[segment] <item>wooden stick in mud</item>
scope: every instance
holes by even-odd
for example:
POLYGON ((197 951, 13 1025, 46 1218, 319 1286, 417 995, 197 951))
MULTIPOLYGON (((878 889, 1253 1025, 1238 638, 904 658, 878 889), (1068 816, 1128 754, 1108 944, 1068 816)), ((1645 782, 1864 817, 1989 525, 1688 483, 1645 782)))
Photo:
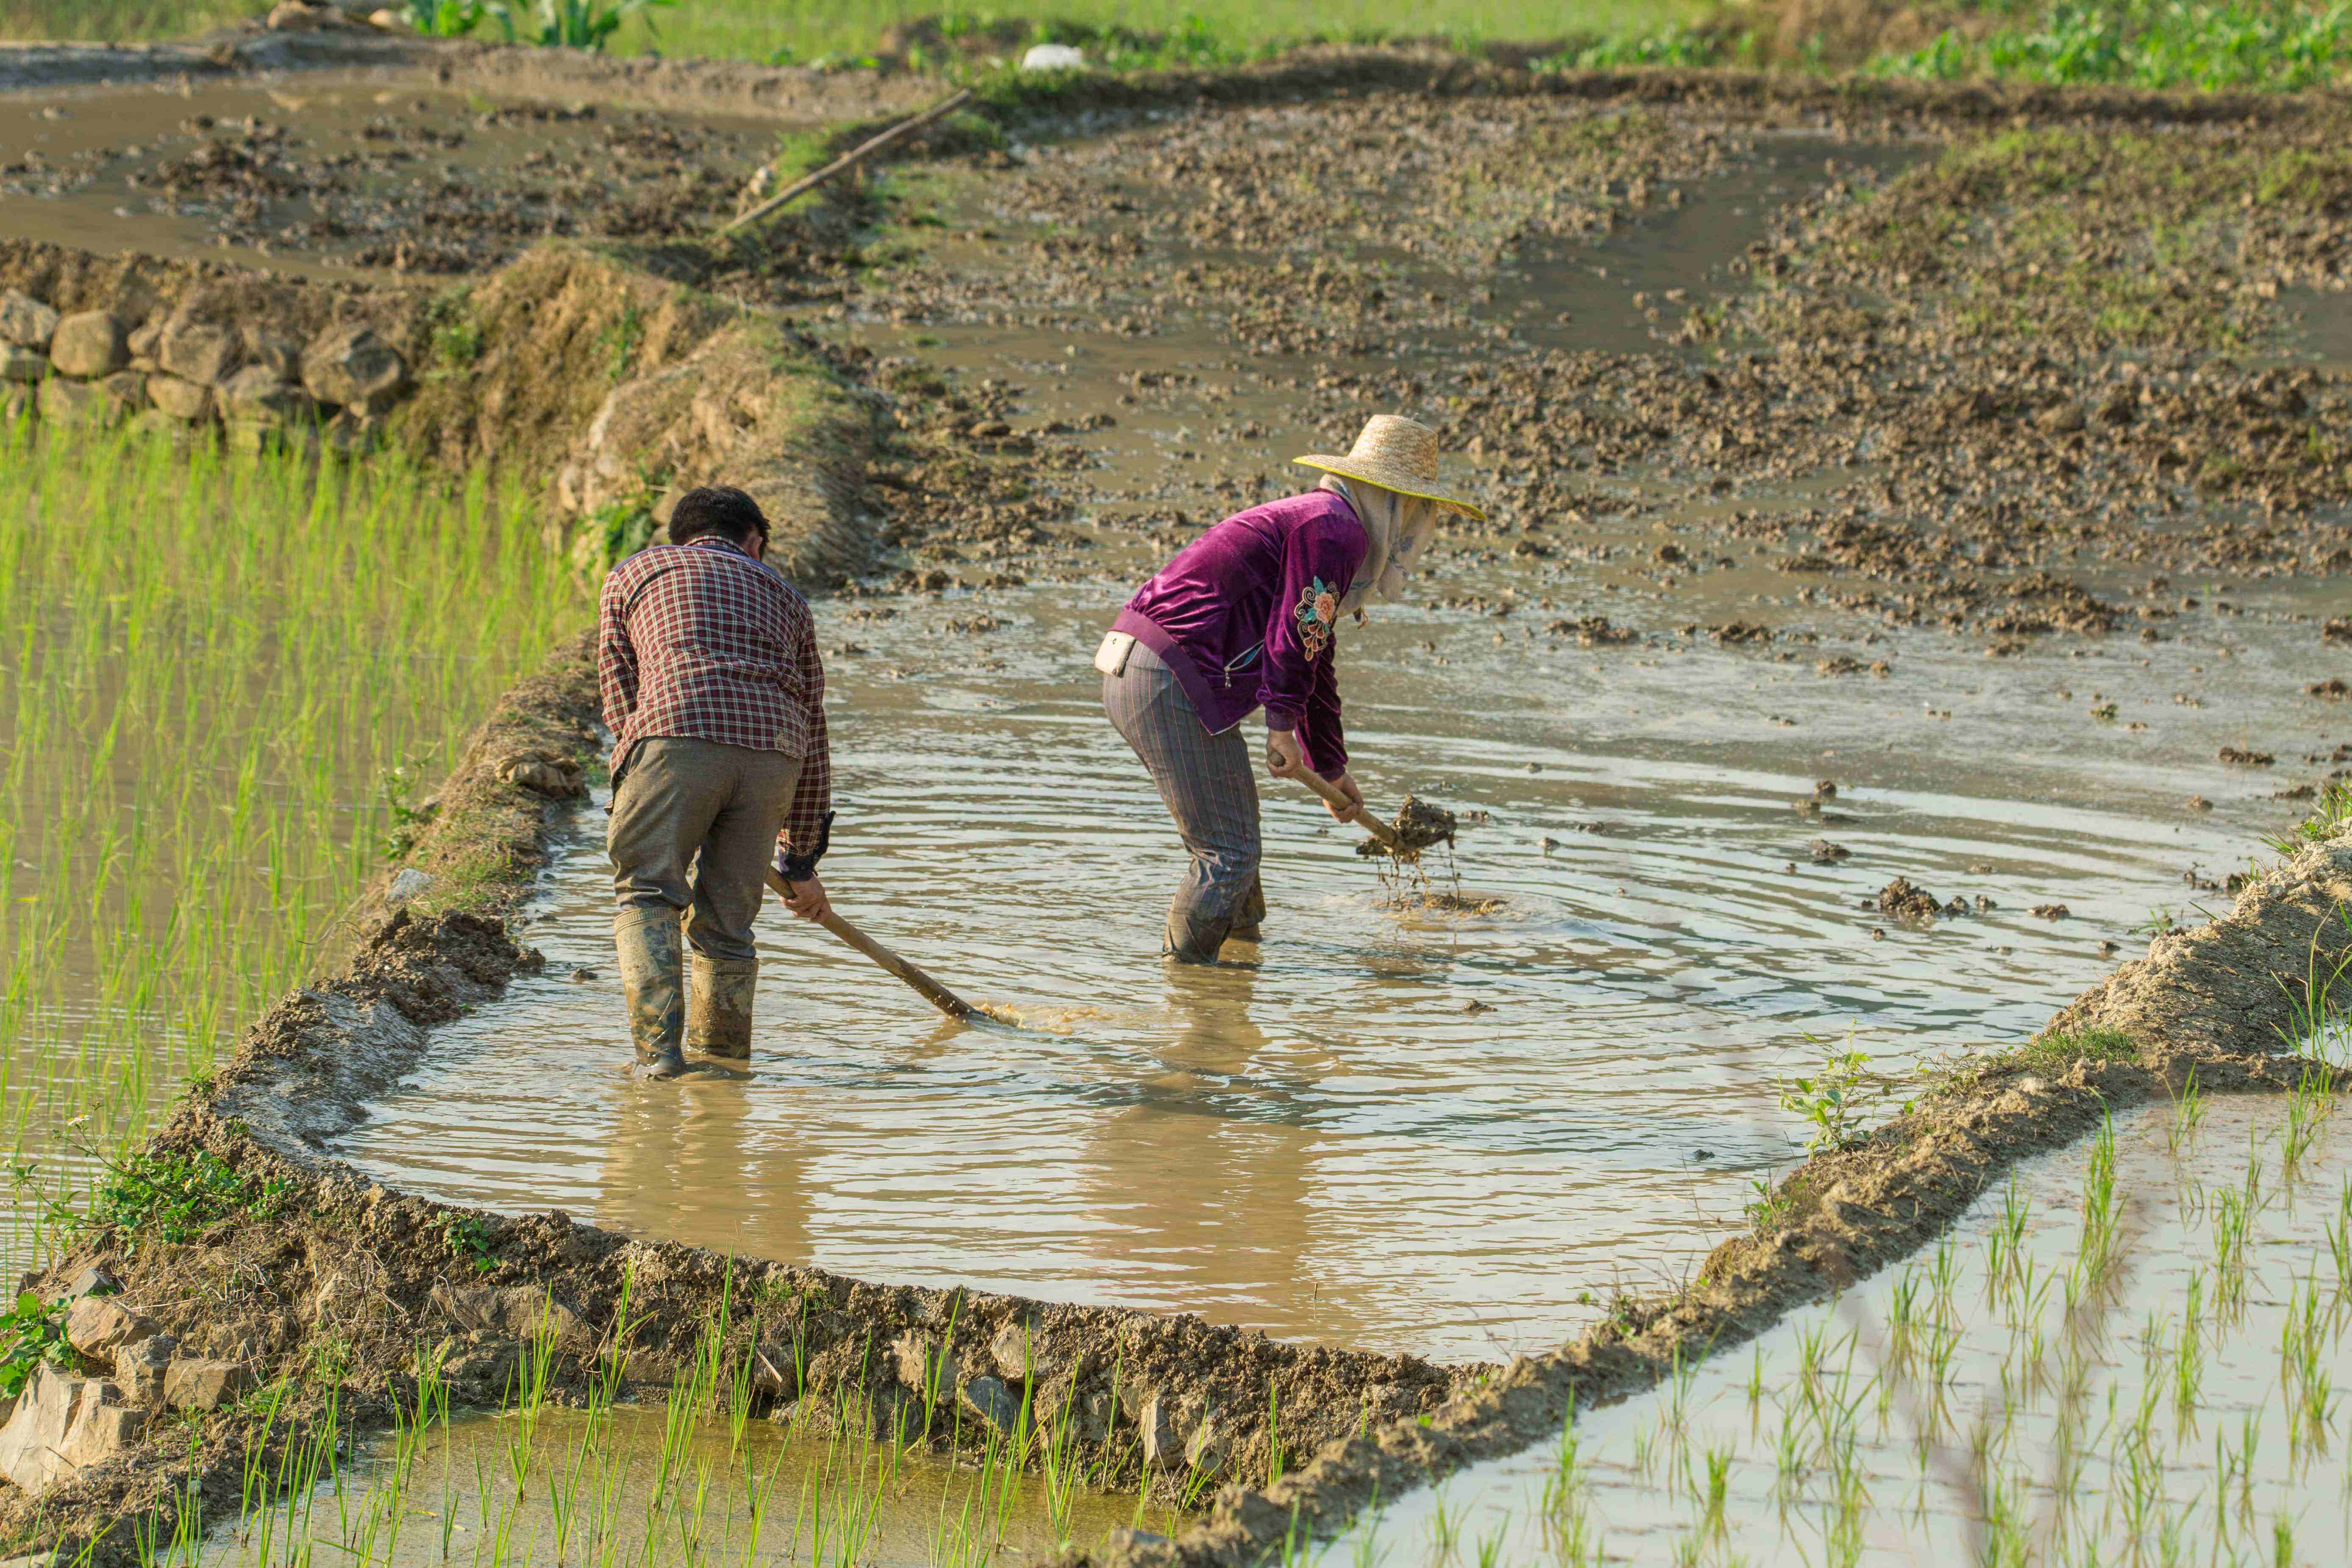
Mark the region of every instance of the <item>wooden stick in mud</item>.
MULTIPOLYGON (((1371 816, 1368 811, 1358 806, 1355 819, 1372 837, 1392 855, 1407 853, 1405 847, 1390 825, 1371 816)), ((1317 794, 1332 805, 1346 809, 1355 805, 1332 784, 1310 769, 1298 775, 1317 794)))
POLYGON ((752 223, 900 139, 948 113, 972 97, 971 89, 963 89, 915 117, 889 128, 817 171, 807 175, 757 207, 725 225, 719 232, 726 235, 752 223))
MULTIPOLYGON (((961 1020, 969 1019, 977 1010, 917 966, 869 937, 837 914, 829 911, 818 921, 828 931, 922 995, 926 1000, 949 1016, 961 1020)), ((767 885, 781 898, 789 898, 789 889, 781 877, 772 867, 766 873, 767 885)))

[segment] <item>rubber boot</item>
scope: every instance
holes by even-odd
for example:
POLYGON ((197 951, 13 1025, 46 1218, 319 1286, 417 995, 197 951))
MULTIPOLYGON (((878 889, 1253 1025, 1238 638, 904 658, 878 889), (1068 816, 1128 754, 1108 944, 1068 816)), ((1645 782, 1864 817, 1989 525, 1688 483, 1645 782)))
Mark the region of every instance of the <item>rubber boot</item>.
POLYGON ((1233 923, 1226 940, 1259 943, 1262 940, 1262 924, 1266 909, 1260 877, 1254 875, 1249 888, 1234 912, 1233 923))
POLYGON ((614 933, 617 964, 627 1004, 637 1077, 660 1079, 676 1078, 686 1070, 680 1047, 685 1026, 685 1008, 682 932, 677 912, 665 906, 625 908, 615 912, 614 933))
POLYGON ((737 960, 719 959, 696 951, 688 955, 689 986, 684 1040, 687 1049, 725 1060, 748 1061, 751 1054, 751 1025, 759 963, 756 957, 737 960))

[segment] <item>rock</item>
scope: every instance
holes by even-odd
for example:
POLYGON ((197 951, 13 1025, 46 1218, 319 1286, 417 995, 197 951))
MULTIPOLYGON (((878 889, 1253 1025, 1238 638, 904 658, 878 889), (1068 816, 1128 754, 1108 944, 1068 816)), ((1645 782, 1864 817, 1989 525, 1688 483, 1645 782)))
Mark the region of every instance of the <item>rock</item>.
POLYGON ((364 457, 376 450, 381 441, 381 423, 374 418, 347 408, 327 423, 322 432, 330 450, 345 457, 364 457))
POLYGON ((961 1394, 963 1404, 999 1431, 1010 1433, 1019 1425, 1022 1413, 1022 1400, 1003 1380, 983 1376, 972 1379, 961 1386, 961 1394))
POLYGON ((49 344, 50 362, 60 374, 92 381, 122 369, 129 362, 128 343, 121 322, 108 311, 94 310, 61 317, 49 344))
POLYGON ((183 380, 202 386, 216 386, 236 369, 242 358, 242 335, 227 326, 174 319, 165 324, 157 344, 157 362, 163 370, 183 380))
POLYGON ((112 1382, 71 1377, 46 1365, 37 1371, 0 1436, 0 1472, 35 1499, 80 1469, 113 1458, 136 1437, 143 1425, 143 1414, 121 1404, 121 1391, 112 1382))
POLYGON ((1003 1324, 991 1341, 990 1350, 991 1359, 1008 1382, 1024 1382, 1049 1374, 1043 1345, 1027 1323, 1016 1319, 1003 1324))
POLYGON ((110 415, 111 408, 99 389, 89 384, 53 376, 42 382, 38 389, 37 405, 42 419, 63 424, 77 424, 110 415))
POLYGON ((302 351, 299 344, 261 327, 247 326, 243 334, 246 353, 251 363, 267 369, 281 382, 297 383, 300 380, 302 351))
POLYGON ((279 0, 267 15, 265 26, 272 31, 311 32, 340 19, 340 16, 330 7, 314 8, 299 0, 279 0))
POLYGON ((28 348, 46 353, 61 318, 56 310, 15 289, 0 291, 0 343, 28 348))
POLYGON ((582 1321, 573 1308, 547 1290, 517 1286, 500 1293, 496 1310, 498 1324, 508 1333, 529 1342, 544 1338, 560 1344, 572 1336, 582 1328, 582 1321))
POLYGON ((171 418, 184 424, 200 423, 211 415, 214 396, 208 387, 173 375, 159 374, 147 378, 146 389, 149 399, 153 407, 171 418))
POLYGON ((500 780, 553 798, 569 798, 581 794, 585 786, 583 773, 570 760, 541 754, 518 754, 503 758, 493 764, 493 772, 500 780))
POLYGON ((1211 1476, 1223 1469, 1230 1455, 1230 1440, 1212 1416, 1203 1419, 1184 1447, 1184 1458, 1188 1468, 1211 1476))
POLYGON ((164 1375, 175 1352, 177 1341, 169 1333, 156 1333, 117 1348, 113 1359, 115 1376, 131 1403, 141 1405, 154 1405, 163 1399, 164 1375))
POLYGON ((118 1348, 158 1334, 160 1326, 112 1296, 86 1295, 75 1300, 66 1313, 64 1326, 66 1340, 78 1352, 97 1360, 110 1360, 118 1348))
POLYGON ((414 867, 402 868, 393 879, 387 889, 386 897, 387 902, 395 906, 411 900, 430 887, 434 879, 431 875, 414 867))
POLYGON ((407 368, 400 353, 365 326, 331 327, 316 338, 302 355, 302 379, 305 388, 320 403, 359 409, 364 414, 380 415, 388 410, 406 379, 407 368))
POLYGON ((1081 49, 1065 44, 1046 43, 1034 46, 1023 56, 1019 68, 1024 72, 1033 72, 1084 69, 1086 65, 1086 57, 1081 49))
POLYGON ((1811 858, 1817 863, 1832 863, 1847 859, 1852 852, 1844 847, 1825 839, 1816 839, 1811 841, 1810 847, 1811 858))
POLYGON ((32 384, 43 380, 47 374, 49 363, 46 353, 36 348, 13 344, 0 347, 0 382, 32 384))
POLYGON ((929 1336, 909 1331, 897 1339, 890 1347, 898 1383, 918 1394, 929 1394, 953 1386, 956 1380, 955 1358, 952 1350, 940 1351, 929 1336))
POLYGON ((123 370, 109 375, 98 384, 101 391, 112 405, 126 414, 148 407, 145 374, 134 370, 123 370))
POLYGON ((173 1409, 205 1411, 215 1409, 238 1398, 252 1387, 252 1375, 242 1363, 226 1359, 187 1357, 173 1360, 166 1368, 163 1382, 164 1402, 173 1409))
POLYGON ((1945 905, 1931 893, 1911 883, 1907 879, 1897 877, 1884 888, 1874 900, 1864 900, 1863 907, 1903 918, 1931 921, 1945 910, 1945 905))
POLYGON ((224 420, 224 438, 227 449, 239 455, 257 457, 283 450, 287 446, 285 426, 278 420, 243 416, 224 420))
POLYGON ((315 406, 306 392, 284 381, 267 366, 256 363, 235 372, 220 386, 217 393, 226 416, 232 420, 244 419, 268 424, 282 424, 314 415, 315 406))
POLYGON ((117 1279, 100 1268, 90 1266, 79 1270, 57 1299, 62 1302, 87 1296, 106 1296, 119 1293, 121 1288, 117 1279))
POLYGON ((134 360, 154 360, 162 334, 163 323, 160 321, 149 321, 131 331, 128 340, 129 351, 134 360))
POLYGON ((1144 1405, 1138 1419, 1140 1430, 1144 1461, 1148 1468, 1174 1469, 1181 1465, 1181 1449, 1167 1394, 1155 1393, 1144 1405))

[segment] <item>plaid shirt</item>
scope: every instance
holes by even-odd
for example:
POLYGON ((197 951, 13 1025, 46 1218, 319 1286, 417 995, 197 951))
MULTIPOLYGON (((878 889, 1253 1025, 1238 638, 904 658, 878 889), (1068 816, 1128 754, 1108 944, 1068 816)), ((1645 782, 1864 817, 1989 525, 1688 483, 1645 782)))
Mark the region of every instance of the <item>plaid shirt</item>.
POLYGON ((803 763, 779 848, 779 862, 802 880, 811 874, 829 835, 831 773, 823 673, 809 605, 780 574, 728 540, 705 534, 684 545, 652 545, 623 562, 606 577, 600 603, 599 668, 604 721, 616 738, 610 771, 617 788, 637 742, 656 736, 689 738, 799 756, 803 763))

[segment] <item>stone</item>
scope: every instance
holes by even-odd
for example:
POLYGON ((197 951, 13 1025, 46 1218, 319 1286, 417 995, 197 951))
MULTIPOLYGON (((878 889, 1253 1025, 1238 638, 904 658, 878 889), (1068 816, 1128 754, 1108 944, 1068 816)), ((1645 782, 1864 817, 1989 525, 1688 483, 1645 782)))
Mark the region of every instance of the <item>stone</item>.
POLYGON ((168 415, 161 409, 151 406, 141 411, 131 421, 131 427, 143 434, 171 439, 176 445, 192 444, 196 427, 168 415))
POLYGON ((1005 1378, 1013 1381, 1024 1381, 1033 1377, 1045 1375, 1043 1347, 1028 1324, 1017 1319, 1005 1323, 991 1340, 991 1358, 1005 1378))
POLYGON ((1066 44, 1045 43, 1034 46, 1024 54, 1019 68, 1024 73, 1083 69, 1086 65, 1086 57, 1081 49, 1066 44))
POLYGON ((265 25, 270 31, 311 32, 328 25, 327 18, 332 13, 329 7, 315 8, 299 0, 280 0, 267 15, 265 25))
POLYGON ((149 321, 131 331, 128 338, 128 349, 133 359, 152 361, 156 356, 163 324, 160 321, 149 321))
POLYGON ((364 457, 375 451, 381 444, 381 424, 377 419, 347 408, 327 423, 322 433, 328 448, 342 457, 364 457))
POLYGON ((500 780, 552 798, 571 798, 583 792, 585 777, 576 765, 566 759, 541 754, 514 754, 494 762, 493 772, 500 780))
POLYGON ((929 1337, 910 1331, 898 1337, 891 1346, 896 1373, 900 1384, 919 1394, 940 1393, 955 1386, 957 1379, 956 1358, 951 1349, 940 1350, 929 1337))
POLYGON ((310 416, 316 411, 311 399, 299 388, 286 382, 266 365, 255 363, 234 372, 216 390, 226 417, 280 425, 310 416))
POLYGON ((348 325, 328 329, 310 343, 302 355, 303 386, 320 403, 359 409, 365 414, 381 415, 388 410, 406 379, 407 368, 400 353, 366 327, 348 325))
POLYGON ((105 400, 98 389, 91 384, 52 376, 42 382, 38 390, 37 404, 41 418, 50 421, 77 424, 92 419, 108 411, 105 400))
POLYGON ((64 1328, 67 1342, 78 1352, 95 1360, 110 1360, 118 1348, 159 1334, 161 1327, 115 1297, 89 1295, 76 1300, 65 1314, 64 1328))
POLYGON ((176 319, 166 323, 157 344, 157 362, 163 370, 184 381, 202 386, 216 386, 236 369, 242 358, 242 335, 230 327, 176 319))
POLYGON ((1174 1470, 1181 1466, 1181 1448, 1168 1397, 1162 1394, 1154 1394, 1145 1402, 1139 1419, 1146 1467, 1174 1470))
POLYGON ((226 449, 239 455, 259 457, 286 449, 286 428, 282 422, 273 419, 245 416, 224 420, 224 437, 226 449))
POLYGON ((122 1405, 119 1387, 108 1381, 73 1377, 46 1365, 37 1370, 0 1435, 0 1472, 32 1498, 37 1498, 80 1469, 114 1457, 137 1436, 143 1426, 143 1413, 122 1405))
POLYGON ((14 289, 0 292, 0 343, 26 347, 46 353, 61 318, 58 310, 14 289))
POLYGON ((422 893, 433 884, 434 877, 414 867, 403 868, 395 874, 386 890, 386 902, 395 906, 411 900, 422 893))
POLYGON ((131 1404, 152 1406, 163 1399, 164 1374, 173 1359, 178 1342, 170 1333, 156 1333, 117 1348, 113 1357, 115 1379, 131 1404))
POLYGON ((31 416, 37 402, 34 388, 19 384, 0 381, 0 430, 11 428, 31 416))
POLYGON ((506 1332, 529 1342, 545 1338, 560 1344, 573 1336, 584 1326, 575 1309, 545 1290, 526 1287, 515 1287, 499 1294, 497 1310, 498 1321, 506 1332))
POLYGON ((248 326, 244 332, 244 342, 248 363, 267 369, 281 382, 295 383, 300 381, 302 352, 299 344, 263 327, 248 326))
POLYGON ((59 321, 48 345, 51 363, 60 374, 83 380, 95 380, 122 369, 129 362, 128 343, 121 322, 108 311, 93 310, 65 316, 59 321))
POLYGON ((1184 1447, 1183 1455, 1188 1468, 1205 1475, 1213 1475, 1223 1468, 1230 1454, 1230 1441, 1213 1417, 1204 1418, 1184 1447))
POLYGON ((123 370, 105 377, 98 384, 110 402, 124 411, 134 411, 147 406, 146 374, 136 370, 123 370))
POLYGON ((250 1373, 242 1363, 226 1359, 184 1357, 173 1360, 166 1368, 163 1380, 163 1401, 173 1409, 205 1411, 215 1409, 238 1398, 253 1385, 250 1373))
POLYGON ((971 1379, 961 1387, 961 1395, 965 1405, 999 1431, 1010 1433, 1020 1424, 1022 1411, 1022 1399, 1001 1379, 986 1376, 971 1379))
POLYGON ((205 420, 212 412, 213 395, 209 387, 169 374, 156 374, 148 377, 146 386, 148 397, 153 407, 174 420, 191 424, 205 420))
POLYGON ((0 347, 0 382, 32 384, 46 379, 49 363, 46 353, 36 348, 12 344, 0 347))

